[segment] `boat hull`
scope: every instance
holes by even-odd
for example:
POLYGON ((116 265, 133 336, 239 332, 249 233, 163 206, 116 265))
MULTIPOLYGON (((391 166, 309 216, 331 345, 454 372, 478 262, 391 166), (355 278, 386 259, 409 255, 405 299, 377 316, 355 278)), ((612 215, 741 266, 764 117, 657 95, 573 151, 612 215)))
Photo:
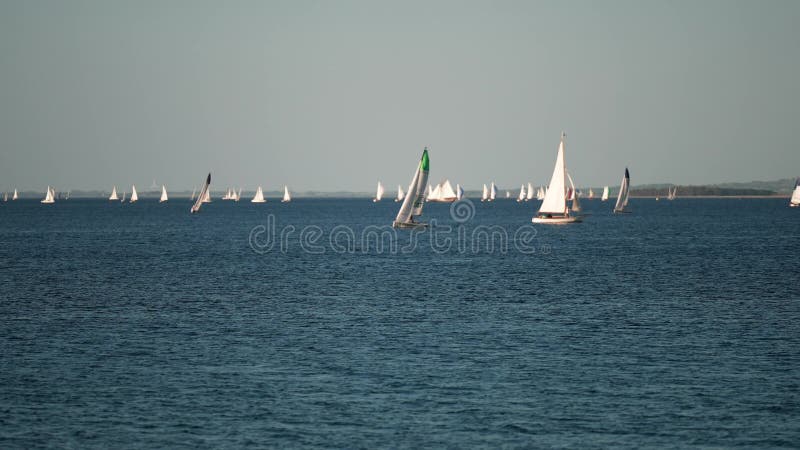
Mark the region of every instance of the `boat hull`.
POLYGON ((399 222, 395 221, 392 225, 393 228, 404 229, 423 229, 429 226, 427 223, 411 222, 399 222))
POLYGON ((541 224, 562 224, 577 223, 582 222, 582 218, 579 216, 568 216, 564 217, 535 217, 532 219, 532 223, 541 224))

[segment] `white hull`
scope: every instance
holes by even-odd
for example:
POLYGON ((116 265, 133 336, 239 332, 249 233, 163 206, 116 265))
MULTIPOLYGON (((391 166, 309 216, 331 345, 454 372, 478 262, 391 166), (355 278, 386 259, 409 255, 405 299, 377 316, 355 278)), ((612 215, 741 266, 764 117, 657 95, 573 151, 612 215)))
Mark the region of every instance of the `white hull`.
POLYGON ((428 223, 410 222, 412 223, 406 222, 400 222, 394 221, 392 225, 393 228, 406 229, 420 229, 428 227, 428 223))
POLYGON ((564 217, 535 217, 532 219, 532 223, 543 224, 560 224, 577 223, 582 222, 582 218, 579 216, 568 216, 564 217))

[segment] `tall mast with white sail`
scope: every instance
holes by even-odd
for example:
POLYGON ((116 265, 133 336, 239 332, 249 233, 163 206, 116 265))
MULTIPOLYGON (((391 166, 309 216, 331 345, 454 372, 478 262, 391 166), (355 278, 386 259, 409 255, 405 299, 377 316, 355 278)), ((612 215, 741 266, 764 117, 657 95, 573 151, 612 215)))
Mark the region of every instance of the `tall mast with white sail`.
POLYGON ((392 225, 394 228, 414 228, 427 226, 426 224, 414 221, 414 218, 422 215, 423 208, 425 201, 425 187, 427 183, 429 172, 429 159, 427 146, 425 147, 418 165, 400 209, 392 225))
POLYGON ((195 202, 190 210, 191 213, 195 213, 199 211, 203 203, 206 203, 206 198, 209 198, 209 191, 211 180, 211 173, 209 173, 205 181, 202 186, 199 194, 195 202))
POLYGON ((620 189, 618 195, 617 201, 613 211, 615 213, 627 213, 626 207, 628 203, 629 194, 630 178, 628 168, 626 167, 624 175, 621 182, 620 189))
POLYGON ((552 224, 563 224, 577 222, 581 221, 580 216, 571 216, 566 201, 567 192, 566 183, 565 140, 566 134, 562 133, 553 173, 542 203, 536 215, 532 220, 533 223, 552 224))

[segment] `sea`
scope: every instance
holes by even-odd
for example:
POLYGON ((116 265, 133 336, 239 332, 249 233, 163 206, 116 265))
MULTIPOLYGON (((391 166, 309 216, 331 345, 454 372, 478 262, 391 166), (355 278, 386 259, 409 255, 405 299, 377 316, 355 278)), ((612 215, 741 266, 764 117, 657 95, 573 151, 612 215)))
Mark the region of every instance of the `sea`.
POLYGON ((213 202, 190 215, 190 200, 144 198, 134 204, 75 198, 46 206, 33 199, 0 204, 0 448, 347 448, 799 448, 800 437, 800 209, 789 208, 787 199, 631 199, 630 214, 612 214, 612 202, 583 199, 584 222, 562 226, 531 224, 539 202, 465 200, 454 204, 427 204, 420 219, 432 225, 423 231, 391 230, 399 205, 391 200, 298 198, 290 203, 213 202))

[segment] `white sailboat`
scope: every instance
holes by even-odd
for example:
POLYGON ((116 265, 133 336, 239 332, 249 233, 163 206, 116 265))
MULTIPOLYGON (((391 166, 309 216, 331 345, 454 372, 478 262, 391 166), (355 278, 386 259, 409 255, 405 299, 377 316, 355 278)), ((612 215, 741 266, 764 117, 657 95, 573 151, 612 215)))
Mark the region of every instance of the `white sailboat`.
POLYGON ((591 188, 589 188, 588 198, 591 199, 593 199, 595 195, 593 189, 591 188))
POLYGON ((530 182, 527 184, 527 188, 525 201, 529 201, 533 199, 535 194, 534 195, 534 190, 531 183, 530 182))
POLYGON ((553 174, 548 188, 543 201, 536 216, 532 218, 532 223, 551 224, 564 224, 578 222, 582 221, 580 216, 572 216, 567 206, 566 195, 567 193, 565 183, 566 174, 565 151, 565 134, 562 133, 553 174))
POLYGON ((488 188, 486 184, 483 184, 483 189, 482 193, 481 202, 487 201, 489 198, 489 193, 488 188))
POLYGON ((423 151, 421 158, 414 175, 408 188, 407 193, 399 211, 392 225, 395 228, 413 228, 426 227, 427 224, 415 221, 415 217, 422 215, 425 197, 425 185, 426 187, 429 171, 429 160, 427 146, 423 151))
POLYGON ((800 207, 800 179, 799 177, 796 181, 795 187, 791 197, 790 200, 789 206, 792 207, 800 207))
POLYGON ((601 198, 601 202, 602 200, 604 202, 608 200, 609 196, 609 188, 608 186, 604 186, 601 198))
POLYGON ((291 196, 287 186, 285 184, 284 189, 284 193, 283 197, 281 201, 283 203, 292 201, 291 200, 291 196))
POLYGON ((162 203, 168 201, 168 197, 166 189, 165 190, 165 185, 162 185, 161 196, 159 200, 159 203, 162 203))
POLYGON ((113 186, 112 192, 108 199, 110 201, 115 201, 119 200, 116 188, 116 186, 113 186))
POLYGON ((397 195, 394 201, 397 202, 403 201, 405 194, 403 190, 401 185, 398 185, 397 194, 397 195))
POLYGON ((505 196, 507 199, 510 198, 511 198, 511 193, 510 191, 506 191, 505 196))
POLYGON ((206 198, 210 203, 210 198, 209 191, 211 180, 211 173, 209 173, 205 181, 202 186, 199 194, 196 201, 193 205, 190 210, 191 213, 195 213, 199 211, 203 203, 207 203, 206 198))
POLYGON ((264 197, 262 187, 258 186, 257 190, 254 197, 251 199, 251 203, 265 203, 266 201, 264 197))
POLYGON ((132 191, 129 203, 133 203, 138 201, 138 195, 134 184, 132 187, 132 191))
POLYGON ((518 194, 517 202, 523 202, 526 198, 526 194, 525 185, 523 184, 520 189, 519 196, 518 194))
POLYGON ((571 212, 580 212, 581 208, 579 200, 579 196, 571 175, 567 171, 567 176, 569 180, 572 192, 573 192, 572 201, 571 212))
POLYGON ((537 200, 543 200, 545 197, 545 190, 544 188, 540 186, 537 191, 537 200))
POLYGON ((671 200, 669 201, 675 200, 677 191, 677 186, 673 187, 668 189, 668 193, 667 200, 671 200))
POLYGON ((14 192, 12 197, 12 201, 14 201, 18 199, 18 192, 16 188, 15 187, 14 192))
POLYGON ((615 213, 627 213, 631 212, 625 209, 628 203, 630 181, 629 172, 626 166, 624 177, 623 176, 616 204, 613 211, 615 213))
POLYGON ((494 182, 491 182, 490 188, 488 201, 493 201, 496 199, 497 193, 497 188, 494 182))
POLYGON ((124 191, 123 194, 122 198, 121 198, 120 202, 123 203, 125 202, 127 194, 128 193, 124 191))
POLYGON ((458 197, 451 184, 447 178, 442 183, 438 184, 432 191, 430 195, 427 200, 429 201, 450 203, 456 201, 458 197))
POLYGON ((239 202, 241 198, 242 189, 241 186, 236 194, 235 202, 239 202))
POLYGON ((41 203, 46 204, 51 204, 55 203, 55 190, 49 186, 48 185, 47 190, 46 196, 42 201, 41 199, 41 203))
POLYGON ((381 182, 379 181, 377 186, 376 195, 374 199, 373 197, 373 202, 377 202, 381 201, 382 198, 384 193, 384 188, 381 182))
POLYGON ((461 184, 457 184, 456 191, 457 200, 460 200, 464 198, 464 189, 459 185, 461 184))

